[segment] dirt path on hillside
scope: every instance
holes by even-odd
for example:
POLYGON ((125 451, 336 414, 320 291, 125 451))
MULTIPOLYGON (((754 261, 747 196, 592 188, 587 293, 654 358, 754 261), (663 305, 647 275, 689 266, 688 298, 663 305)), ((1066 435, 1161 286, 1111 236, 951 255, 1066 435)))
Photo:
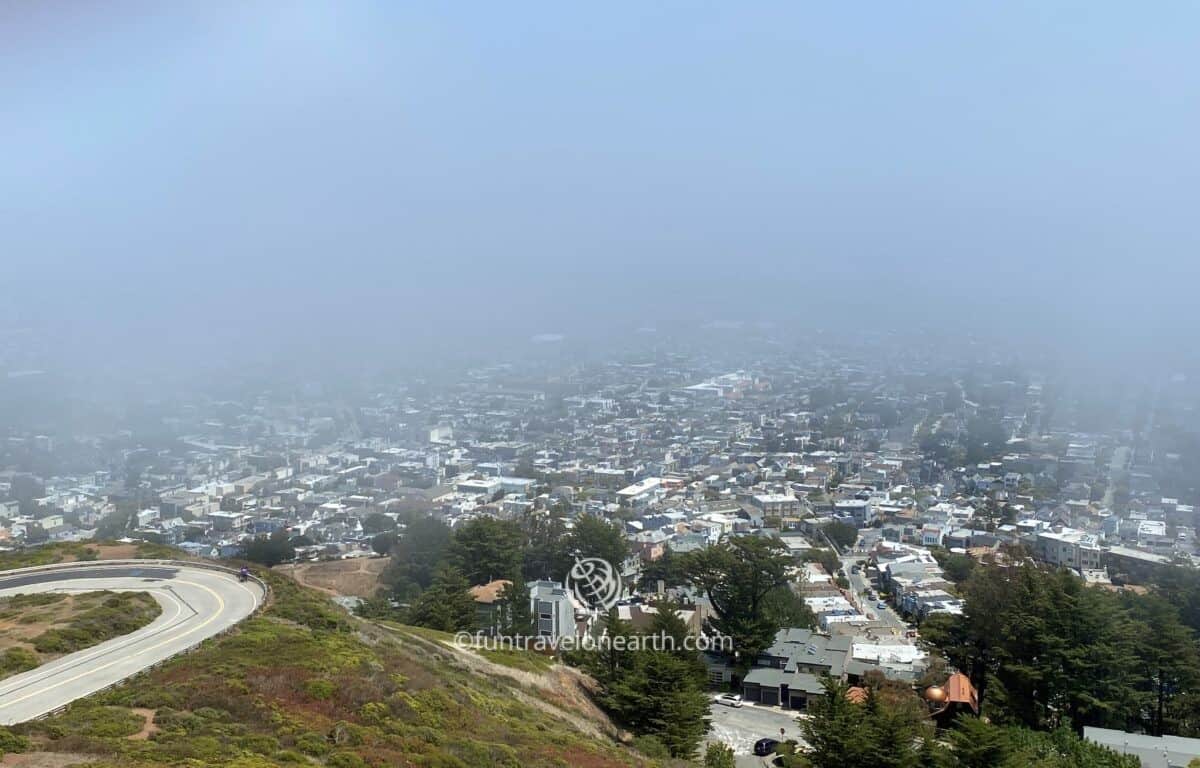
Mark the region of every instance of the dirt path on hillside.
POLYGON ((342 596, 373 597, 381 585, 380 578, 389 561, 387 558, 373 558, 361 557, 351 559, 276 566, 273 570, 294 577, 300 584, 334 596, 342 596))
POLYGON ((128 737, 131 740, 147 740, 161 729, 155 723, 155 718, 157 710, 145 708, 132 708, 131 711, 143 718, 144 723, 139 732, 128 737))

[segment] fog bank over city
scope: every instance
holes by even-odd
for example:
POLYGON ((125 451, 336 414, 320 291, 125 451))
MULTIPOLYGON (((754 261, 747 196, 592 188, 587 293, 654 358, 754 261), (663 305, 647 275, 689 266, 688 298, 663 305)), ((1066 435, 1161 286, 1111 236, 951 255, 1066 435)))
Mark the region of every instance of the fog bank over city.
POLYGON ((1200 66, 1193 36, 1200 10, 1188 4, 1157 4, 1142 14, 1090 3, 847 8, 771 4, 721 8, 684 3, 622 4, 598 13, 553 4, 477 7, 468 16, 445 9, 313 3, 246 7, 232 3, 87 5, 13 3, 0 10, 2 304, 4 369, 51 368, 133 379, 245 364, 358 369, 428 360, 501 358, 514 351, 625 349, 652 336, 736 339, 736 329, 785 345, 814 344, 816 332, 893 333, 910 344, 997 343, 1111 366, 1189 367, 1198 330, 1193 295, 1200 266, 1195 206, 1200 66))
POLYGON ((0 4, 0 749, 3 765, 257 766, 518 765, 522 768, 746 768, 1155 768, 1200 767, 1200 232, 1199 2, 1113 3, 1092 0, 874 3, 641 1, 473 3, 10 0, 0 4))

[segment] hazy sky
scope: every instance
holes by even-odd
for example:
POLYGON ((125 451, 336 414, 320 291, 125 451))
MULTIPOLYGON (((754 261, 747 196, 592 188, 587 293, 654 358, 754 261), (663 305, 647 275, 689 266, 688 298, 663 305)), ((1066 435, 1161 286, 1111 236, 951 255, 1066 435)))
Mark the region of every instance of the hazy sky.
POLYGON ((132 2, 90 3, 43 1, 0 4, 0 324, 33 327, 79 350, 150 360, 161 354, 198 361, 308 350, 403 348, 412 338, 449 346, 557 332, 578 335, 712 319, 774 319, 786 326, 824 324, 986 326, 1123 348, 1154 339, 1195 345, 1200 267, 1200 5, 1189 2, 666 3, 132 2))

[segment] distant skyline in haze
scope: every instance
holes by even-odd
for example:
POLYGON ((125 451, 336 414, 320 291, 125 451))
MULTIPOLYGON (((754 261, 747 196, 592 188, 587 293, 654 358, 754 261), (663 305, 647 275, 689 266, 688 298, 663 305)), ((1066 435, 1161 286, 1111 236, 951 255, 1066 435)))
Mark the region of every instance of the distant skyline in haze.
POLYGON ((0 329, 29 328, 50 341, 62 366, 101 360, 137 371, 311 356, 314 362, 488 345, 525 345, 560 334, 566 344, 630 338, 643 326, 676 333, 714 321, 770 322, 791 337, 810 327, 980 333, 1116 360, 1194 359, 1198 334, 1200 127, 1200 6, 1189 3, 730 3, 486 4, 139 2, 88 4, 51 1, 0 5, 0 299, 0 329))

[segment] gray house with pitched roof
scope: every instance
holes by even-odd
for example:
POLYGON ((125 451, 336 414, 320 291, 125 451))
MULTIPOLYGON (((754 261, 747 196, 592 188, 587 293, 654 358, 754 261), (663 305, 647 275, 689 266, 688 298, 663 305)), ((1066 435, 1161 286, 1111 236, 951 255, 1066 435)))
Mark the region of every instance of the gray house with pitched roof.
POLYGON ((761 654, 742 682, 743 699, 750 702, 799 710, 807 709, 809 698, 821 695, 824 690, 819 677, 826 675, 843 680, 853 638, 844 636, 832 637, 815 633, 808 629, 791 628, 780 630, 777 634, 774 643, 761 654))

